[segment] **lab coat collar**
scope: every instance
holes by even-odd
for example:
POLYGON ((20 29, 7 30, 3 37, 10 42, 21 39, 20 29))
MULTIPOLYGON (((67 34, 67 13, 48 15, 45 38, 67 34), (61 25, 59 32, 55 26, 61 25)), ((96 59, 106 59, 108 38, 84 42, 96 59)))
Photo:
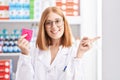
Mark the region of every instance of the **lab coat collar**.
POLYGON ((51 55, 50 50, 42 51, 41 49, 38 54, 38 60, 42 62, 42 64, 49 68, 51 68, 55 66, 58 62, 59 60, 60 62, 61 57, 64 56, 68 55, 68 53, 69 49, 62 46, 61 47, 60 45, 59 50, 56 56, 56 57, 53 62, 54 63, 50 64, 51 59, 51 55))
POLYGON ((68 48, 66 48, 62 46, 61 47, 60 45, 59 50, 56 56, 56 57, 51 65, 51 67, 54 67, 55 66, 61 61, 62 57, 67 55, 68 53, 68 48))

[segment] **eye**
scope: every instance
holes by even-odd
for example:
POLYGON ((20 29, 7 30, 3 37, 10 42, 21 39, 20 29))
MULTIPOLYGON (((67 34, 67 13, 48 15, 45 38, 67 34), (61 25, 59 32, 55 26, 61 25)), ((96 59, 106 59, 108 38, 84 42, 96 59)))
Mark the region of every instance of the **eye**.
POLYGON ((54 22, 59 23, 60 23, 60 20, 57 20, 54 22))
POLYGON ((45 23, 46 25, 50 25, 51 23, 51 21, 46 21, 45 23))

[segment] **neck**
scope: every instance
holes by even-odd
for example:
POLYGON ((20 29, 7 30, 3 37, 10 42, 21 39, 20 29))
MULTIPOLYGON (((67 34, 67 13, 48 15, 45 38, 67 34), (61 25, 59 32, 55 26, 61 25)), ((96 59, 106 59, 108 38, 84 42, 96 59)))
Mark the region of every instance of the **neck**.
POLYGON ((59 40, 52 40, 52 46, 51 44, 52 47, 56 47, 60 46, 61 42, 60 38, 59 40))

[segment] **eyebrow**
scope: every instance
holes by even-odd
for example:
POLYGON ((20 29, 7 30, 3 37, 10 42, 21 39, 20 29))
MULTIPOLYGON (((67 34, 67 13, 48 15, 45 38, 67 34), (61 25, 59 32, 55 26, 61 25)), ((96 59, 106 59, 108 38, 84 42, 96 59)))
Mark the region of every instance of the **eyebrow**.
MULTIPOLYGON (((62 18, 60 18, 55 18, 55 20, 58 20, 62 18)), ((53 21, 51 20, 47 19, 49 20, 45 20, 48 21, 53 21)))

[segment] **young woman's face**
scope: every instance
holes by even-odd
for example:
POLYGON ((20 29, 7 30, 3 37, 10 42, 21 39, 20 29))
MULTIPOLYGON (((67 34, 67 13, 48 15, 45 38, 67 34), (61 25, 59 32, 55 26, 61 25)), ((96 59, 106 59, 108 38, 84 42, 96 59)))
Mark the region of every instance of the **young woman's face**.
POLYGON ((45 29, 49 37, 53 39, 60 39, 62 36, 64 32, 64 25, 63 18, 59 15, 55 13, 51 12, 48 17, 45 23, 45 29))

